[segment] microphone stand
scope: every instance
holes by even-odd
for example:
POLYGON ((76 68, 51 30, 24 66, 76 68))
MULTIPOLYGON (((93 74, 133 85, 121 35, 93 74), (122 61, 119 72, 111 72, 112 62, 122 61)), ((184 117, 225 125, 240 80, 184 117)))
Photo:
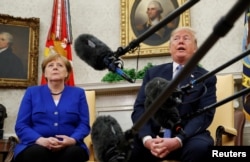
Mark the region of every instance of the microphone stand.
POLYGON ((245 57, 250 54, 250 49, 246 50, 246 51, 242 53, 238 56, 234 58, 222 65, 210 72, 205 74, 199 78, 190 82, 190 83, 179 88, 183 91, 186 92, 196 84, 201 82, 215 74, 220 71, 232 64, 241 59, 245 57))
POLYGON ((221 37, 225 36, 230 30, 233 26, 234 22, 237 20, 250 4, 250 1, 242 0, 238 0, 238 1, 228 12, 225 16, 220 19, 214 27, 213 31, 196 52, 193 56, 187 63, 184 67, 163 91, 155 100, 149 107, 145 112, 132 127, 131 129, 126 132, 125 133, 125 137, 129 140, 131 140, 134 136, 140 129, 152 116, 158 110, 160 105, 162 105, 165 101, 173 92, 179 83, 183 79, 190 74, 191 70, 196 66, 201 59, 218 40, 221 37))
POLYGON ((186 2, 185 2, 182 6, 178 8, 173 11, 166 17, 157 24, 153 26, 153 27, 149 29, 134 40, 130 42, 128 46, 124 48, 120 47, 117 50, 114 54, 116 58, 117 58, 123 55, 137 47, 138 47, 141 42, 142 42, 157 31, 165 25, 167 24, 183 13, 185 11, 190 8, 200 0, 190 0, 186 2))
POLYGON ((208 106, 202 109, 199 109, 198 111, 184 115, 180 118, 183 119, 189 119, 197 116, 203 113, 212 109, 220 106, 224 104, 241 96, 250 92, 250 88, 245 88, 247 89, 244 89, 233 95, 218 102, 208 106))

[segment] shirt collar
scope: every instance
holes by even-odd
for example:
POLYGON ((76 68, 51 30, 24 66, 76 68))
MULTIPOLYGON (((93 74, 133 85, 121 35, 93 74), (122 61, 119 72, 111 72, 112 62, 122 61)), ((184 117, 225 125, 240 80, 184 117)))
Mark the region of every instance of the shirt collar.
POLYGON ((2 48, 4 49, 0 49, 0 53, 1 53, 7 49, 8 48, 2 48))
MULTIPOLYGON (((173 62, 173 73, 175 73, 177 69, 177 67, 181 64, 179 64, 175 62, 173 62)), ((184 67, 184 65, 181 66, 184 67)))

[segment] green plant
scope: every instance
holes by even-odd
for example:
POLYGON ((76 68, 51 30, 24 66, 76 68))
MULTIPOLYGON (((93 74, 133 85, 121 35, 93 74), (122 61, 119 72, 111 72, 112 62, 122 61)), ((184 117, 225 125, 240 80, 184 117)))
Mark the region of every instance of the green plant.
MULTIPOLYGON (((153 67, 152 63, 148 63, 144 68, 136 72, 134 68, 130 69, 126 69, 126 68, 122 70, 131 78, 134 79, 141 79, 143 78, 146 71, 148 69, 152 67, 153 67)), ((115 73, 109 71, 102 79, 101 81, 103 82, 107 82, 111 83, 114 82, 118 82, 122 80, 124 80, 124 78, 123 78, 119 75, 115 73)))

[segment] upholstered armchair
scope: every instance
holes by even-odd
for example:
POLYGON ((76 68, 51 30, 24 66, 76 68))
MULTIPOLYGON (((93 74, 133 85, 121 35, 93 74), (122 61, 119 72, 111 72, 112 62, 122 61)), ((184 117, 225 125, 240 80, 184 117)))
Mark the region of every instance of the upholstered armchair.
MULTIPOLYGON (((91 127, 96 117, 95 116, 95 110, 96 112, 95 104, 95 91, 84 91, 86 92, 86 96, 89 108, 90 123, 91 127)), ((13 157, 13 148, 14 148, 16 143, 18 143, 18 141, 17 137, 14 136, 10 136, 8 140, 8 144, 6 145, 9 149, 9 151, 6 156, 4 160, 4 162, 11 162, 13 157)), ((91 138, 89 134, 84 140, 84 141, 89 149, 90 150, 90 154, 89 161, 87 162, 93 162, 95 161, 93 147, 91 140, 91 138)))
MULTIPOLYGON (((237 136, 237 131, 234 127, 234 112, 233 101, 230 101, 216 108, 216 112, 212 123, 208 129, 209 129, 215 141, 215 145, 234 145, 234 141, 236 134, 237 136)), ((216 95, 217 93, 217 101, 219 101, 228 97, 234 94, 234 84, 233 75, 229 74, 227 75, 217 75, 217 82, 216 86, 217 90, 216 95)))
MULTIPOLYGON (((240 110, 236 111, 234 107, 233 106, 233 101, 230 101, 216 108, 216 111, 214 119, 212 123, 208 129, 209 129, 215 141, 215 145, 220 146, 227 146, 240 145, 240 144, 236 142, 236 139, 242 143, 242 137, 243 129, 245 122, 245 118, 244 113, 240 110)), ((233 76, 232 74, 229 74, 225 75, 217 75, 217 85, 216 83, 217 91, 217 101, 223 100, 224 99, 234 94, 234 81, 233 76)))

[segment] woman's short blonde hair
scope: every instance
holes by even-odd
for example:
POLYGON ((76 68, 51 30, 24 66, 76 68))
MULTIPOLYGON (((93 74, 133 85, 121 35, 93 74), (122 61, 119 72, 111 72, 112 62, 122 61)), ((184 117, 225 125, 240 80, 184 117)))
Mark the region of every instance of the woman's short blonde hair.
POLYGON ((65 82, 66 81, 68 80, 70 75, 72 71, 72 66, 69 60, 65 57, 64 56, 57 53, 55 54, 51 54, 43 60, 42 65, 41 63, 42 73, 46 72, 45 71, 45 69, 48 63, 52 61, 57 59, 61 59, 66 67, 67 71, 69 75, 65 78, 65 82))

